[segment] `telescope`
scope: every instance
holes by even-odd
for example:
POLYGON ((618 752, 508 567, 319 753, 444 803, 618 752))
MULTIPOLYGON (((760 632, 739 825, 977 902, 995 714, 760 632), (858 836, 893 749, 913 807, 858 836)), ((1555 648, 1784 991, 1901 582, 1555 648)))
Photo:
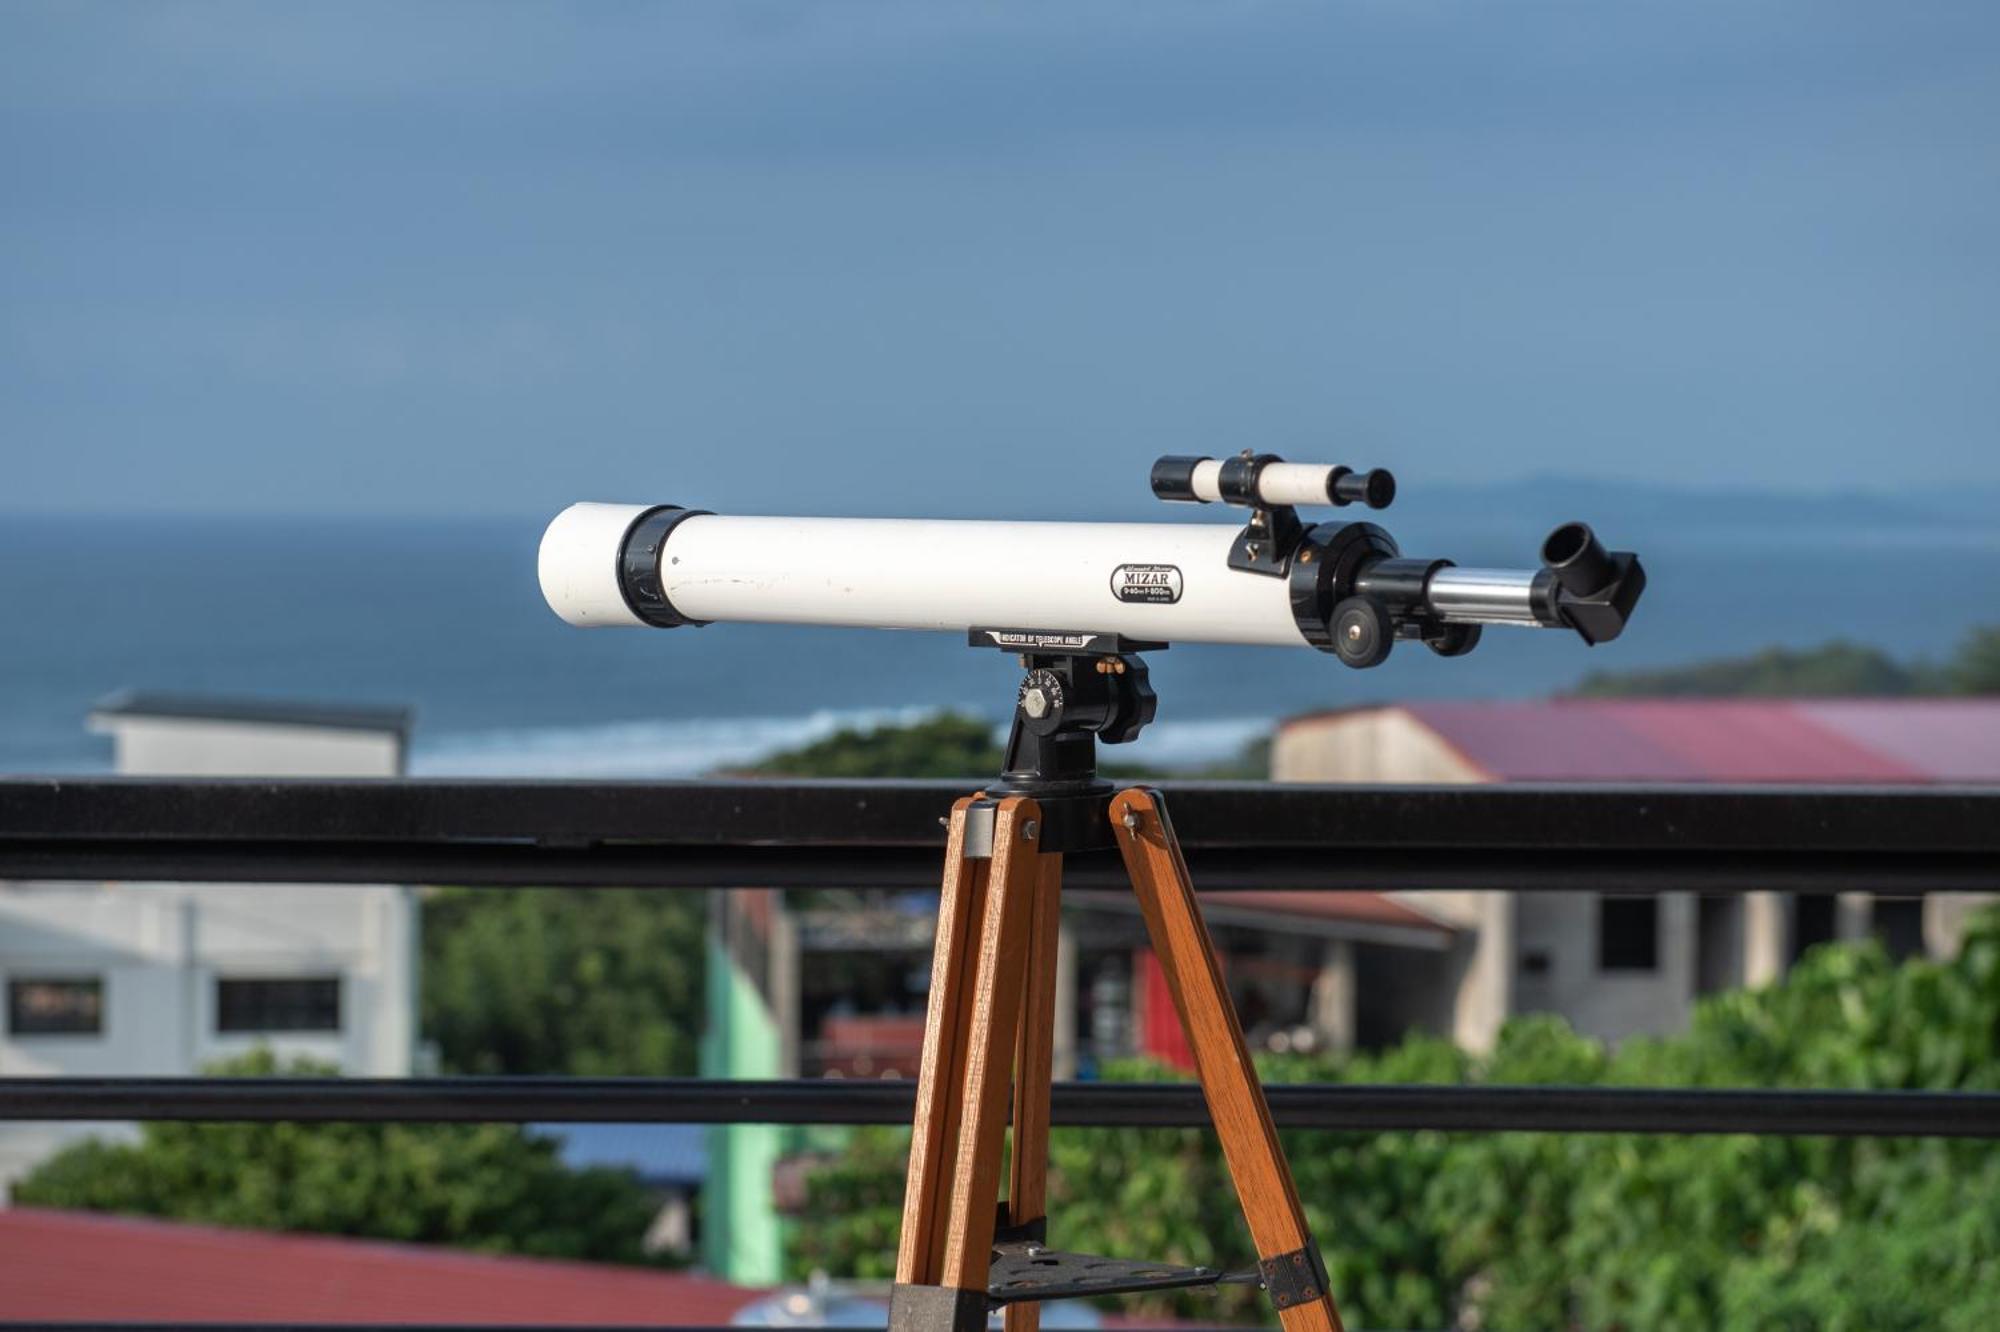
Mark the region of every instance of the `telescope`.
POLYGON ((980 645, 1022 650, 1044 645, 1209 643, 1312 647, 1359 669, 1381 664, 1399 640, 1416 640, 1445 657, 1470 652, 1487 624, 1569 630, 1591 645, 1617 638, 1644 588, 1645 574, 1635 554, 1608 551, 1584 522, 1566 523, 1547 535, 1536 568, 1466 568, 1444 558, 1407 558, 1382 526, 1362 521, 1303 522, 1296 511, 1307 506, 1386 508, 1396 496, 1388 471, 1285 462, 1271 453, 1226 458, 1164 456, 1152 466, 1151 489, 1165 501, 1226 504, 1249 510, 1244 525, 972 521, 735 516, 670 505, 576 503, 551 522, 540 546, 539 579, 550 608, 573 626, 671 628, 732 621, 958 632, 980 645))
POLYGON ((1185 641, 1313 647, 1359 669, 1379 665, 1404 638, 1451 657, 1474 649, 1486 624, 1565 629, 1596 645, 1622 633, 1646 582, 1635 554, 1607 551, 1585 523, 1564 523, 1544 540, 1537 568, 1462 568, 1445 558, 1406 558, 1385 529, 1369 521, 1302 522, 1299 507, 1384 509, 1396 497, 1393 476, 1246 452, 1231 458, 1164 456, 1152 467, 1151 488, 1160 499, 1247 509, 1243 525, 732 517, 673 505, 575 504, 554 519, 540 544, 539 579, 548 604, 571 625, 675 628, 733 621, 962 632, 972 645, 1018 652, 1023 668, 1000 781, 958 801, 948 816, 934 955, 889 1327, 895 1332, 987 1332, 991 1309, 1008 1306, 1007 1328, 1032 1330, 1040 1301, 1240 1282, 1262 1286, 1287 1332, 1341 1332, 1329 1275, 1306 1221, 1161 792, 1137 786, 1117 793, 1095 771, 1096 744, 1131 741, 1157 708, 1141 653, 1185 641), (1115 849, 1122 858, 1196 1065, 1259 1261, 1245 1272, 1066 1253, 1049 1248, 1046 1171, 1061 885, 1066 855, 1115 849), (1014 1133, 1005 1203, 995 1201, 1009 1118, 1014 1133))

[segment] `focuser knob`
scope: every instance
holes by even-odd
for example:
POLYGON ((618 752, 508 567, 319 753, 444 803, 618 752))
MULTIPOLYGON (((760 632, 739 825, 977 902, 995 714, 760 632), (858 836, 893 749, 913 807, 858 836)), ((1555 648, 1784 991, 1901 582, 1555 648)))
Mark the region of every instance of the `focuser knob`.
POLYGON ((1335 605, 1331 619, 1332 647, 1343 664, 1358 669, 1373 667, 1385 661, 1394 645, 1395 631, 1391 615, 1383 603, 1370 596, 1356 595, 1345 598, 1335 605))

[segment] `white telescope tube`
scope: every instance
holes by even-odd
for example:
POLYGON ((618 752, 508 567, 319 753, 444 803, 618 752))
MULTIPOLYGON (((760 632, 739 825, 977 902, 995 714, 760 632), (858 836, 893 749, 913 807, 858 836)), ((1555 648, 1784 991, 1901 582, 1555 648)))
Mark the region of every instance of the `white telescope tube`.
POLYGON ((727 621, 959 632, 978 629, 1070 634, 1117 634, 1129 640, 1314 647, 1339 653, 1349 665, 1374 665, 1380 655, 1344 651, 1331 632, 1336 621, 1362 614, 1386 634, 1432 640, 1436 626, 1492 624, 1573 628, 1592 643, 1618 636, 1645 582, 1633 554, 1607 554, 1586 527, 1573 523, 1551 534, 1547 566, 1538 570, 1460 569, 1443 560, 1402 559, 1388 534, 1370 523, 1332 523, 1294 532, 1279 568, 1268 573, 1245 552, 1267 529, 1216 525, 809 518, 720 515, 675 507, 582 503, 552 520, 540 544, 539 575, 543 595, 559 617, 579 627, 664 626, 727 621))
MULTIPOLYGON (((675 524, 658 557, 659 583, 674 611, 694 621, 735 621, 965 632, 974 627, 1117 633, 1134 639, 1301 646, 1285 579, 1249 576, 1227 567, 1236 528, 1218 526, 766 517, 699 514, 675 524)), ((542 540, 539 565, 543 594, 559 617, 583 627, 644 625, 620 593, 618 570, 625 533, 649 510, 643 506, 579 504, 557 516, 542 540)))

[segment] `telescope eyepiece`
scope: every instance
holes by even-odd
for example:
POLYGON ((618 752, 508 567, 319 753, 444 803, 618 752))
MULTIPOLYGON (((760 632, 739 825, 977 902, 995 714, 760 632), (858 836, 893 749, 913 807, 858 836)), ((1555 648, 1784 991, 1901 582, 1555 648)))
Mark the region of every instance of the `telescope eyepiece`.
POLYGON ((1615 581, 1617 573, 1611 558, 1591 528, 1583 522, 1570 522, 1555 528, 1544 541, 1541 551, 1542 563, 1552 572, 1564 590, 1577 597, 1593 597, 1615 581))
POLYGON ((1356 472, 1343 467, 1332 468, 1329 499, 1336 506, 1360 503, 1371 509, 1385 509, 1393 503, 1396 493, 1395 477, 1386 469, 1374 469, 1364 472, 1356 472))

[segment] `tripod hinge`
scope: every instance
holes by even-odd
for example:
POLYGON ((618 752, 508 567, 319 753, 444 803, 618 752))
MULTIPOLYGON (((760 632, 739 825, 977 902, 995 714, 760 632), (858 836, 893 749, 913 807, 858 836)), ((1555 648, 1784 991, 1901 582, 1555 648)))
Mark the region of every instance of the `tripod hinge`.
POLYGON ((963 838, 963 854, 967 859, 990 860, 994 857, 998 803, 981 797, 966 809, 963 838))
POLYGON ((1315 1244, 1309 1243, 1302 1248, 1259 1261, 1258 1268, 1260 1276, 1274 1307, 1280 1311, 1322 1298, 1328 1291, 1328 1276, 1322 1259, 1315 1244))

